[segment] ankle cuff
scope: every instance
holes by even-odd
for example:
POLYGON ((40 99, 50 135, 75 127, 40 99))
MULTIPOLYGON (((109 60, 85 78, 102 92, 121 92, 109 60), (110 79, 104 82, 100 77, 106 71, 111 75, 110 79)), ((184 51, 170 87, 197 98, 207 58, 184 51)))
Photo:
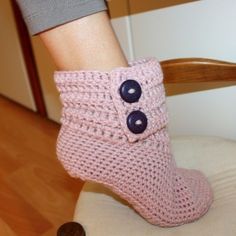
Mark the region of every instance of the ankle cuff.
MULTIPOLYGON (((122 67, 116 68, 109 72, 105 72, 93 70, 77 71, 55 71, 54 77, 63 105, 62 123, 70 125, 77 124, 85 124, 99 129, 103 126, 103 130, 120 134, 122 129, 129 142, 134 142, 145 138, 166 126, 168 121, 165 100, 165 93, 163 83, 163 74, 159 62, 152 57, 142 59, 129 62, 129 67, 122 67), (124 82, 130 80, 134 81, 141 87, 141 93, 139 97, 136 101, 128 102, 123 99, 121 95, 121 87, 124 82), (127 120, 131 116, 132 119, 127 120), (145 118, 147 124, 145 125, 145 118)), ((136 90, 129 83, 131 93, 136 90)))

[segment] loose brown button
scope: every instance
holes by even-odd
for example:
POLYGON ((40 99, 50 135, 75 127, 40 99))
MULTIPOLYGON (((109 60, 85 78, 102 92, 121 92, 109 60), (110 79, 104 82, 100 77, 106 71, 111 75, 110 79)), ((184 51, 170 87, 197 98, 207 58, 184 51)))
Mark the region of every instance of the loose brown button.
POLYGON ((67 223, 66 223, 61 226, 60 227, 57 232, 57 236, 86 236, 85 232, 81 224, 80 224, 76 222, 69 222, 67 223))

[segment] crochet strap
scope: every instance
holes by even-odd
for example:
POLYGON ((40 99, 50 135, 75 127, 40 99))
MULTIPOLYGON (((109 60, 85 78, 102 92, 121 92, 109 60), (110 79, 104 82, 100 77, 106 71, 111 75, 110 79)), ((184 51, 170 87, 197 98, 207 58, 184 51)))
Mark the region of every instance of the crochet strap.
POLYGON ((163 76, 161 68, 159 62, 154 58, 148 58, 139 60, 130 62, 131 67, 127 68, 119 68, 111 72, 111 93, 113 100, 115 106, 118 113, 121 126, 130 143, 131 142, 134 142, 145 138, 166 126, 168 122, 165 100, 165 92, 163 84, 163 76), (128 80, 133 80, 137 82, 141 87, 142 92, 140 97, 137 102, 129 103, 125 101, 121 98, 120 92, 120 88, 123 82, 128 80), (136 134, 131 131, 130 130, 127 125, 127 116, 133 111, 140 111, 146 115, 147 119, 147 126, 144 132, 136 134))

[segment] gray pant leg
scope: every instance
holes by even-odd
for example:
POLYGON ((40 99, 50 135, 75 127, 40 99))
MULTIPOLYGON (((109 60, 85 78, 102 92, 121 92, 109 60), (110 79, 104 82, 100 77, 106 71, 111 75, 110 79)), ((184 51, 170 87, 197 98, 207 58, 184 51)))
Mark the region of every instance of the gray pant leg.
POLYGON ((104 0, 16 0, 21 10, 24 19, 28 28, 30 34, 33 35, 37 34, 41 32, 57 26, 77 19, 100 11, 107 10, 106 4, 104 0))

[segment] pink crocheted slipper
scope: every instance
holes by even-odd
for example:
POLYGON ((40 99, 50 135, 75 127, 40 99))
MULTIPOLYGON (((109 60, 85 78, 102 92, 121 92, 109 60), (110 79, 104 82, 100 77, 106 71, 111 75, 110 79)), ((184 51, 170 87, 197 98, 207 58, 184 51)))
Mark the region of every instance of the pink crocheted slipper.
POLYGON ((94 181, 102 184, 109 188, 132 205, 134 209, 150 223, 161 226, 174 226, 194 221, 206 213, 210 206, 213 198, 211 189, 205 177, 198 171, 177 168, 171 153, 169 138, 166 127, 168 122, 162 71, 160 65, 156 59, 151 57, 130 62, 128 67, 121 67, 108 72, 94 71, 56 71, 54 76, 63 106, 61 121, 62 125, 57 142, 57 154, 64 167, 72 177, 79 178, 83 180, 94 181))

